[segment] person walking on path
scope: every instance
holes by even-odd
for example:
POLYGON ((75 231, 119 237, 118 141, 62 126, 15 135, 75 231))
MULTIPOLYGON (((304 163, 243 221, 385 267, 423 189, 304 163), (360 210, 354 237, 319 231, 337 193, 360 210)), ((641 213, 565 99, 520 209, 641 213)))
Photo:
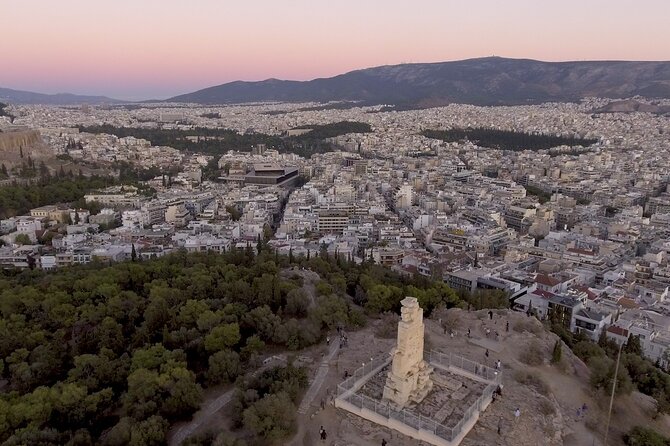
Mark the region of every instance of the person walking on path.
POLYGON ((503 424, 503 418, 501 417, 498 422, 497 429, 497 434, 500 435, 501 435, 502 428, 503 424))
POLYGON ((489 351, 487 348, 485 352, 485 356, 488 360, 489 355, 489 351))
POLYGON ((517 407, 514 413, 515 419, 515 423, 518 420, 521 414, 519 407, 518 409, 517 407))
POLYGON ((325 441, 327 437, 327 434, 322 425, 319 432, 320 434, 320 439, 323 441, 325 441))
POLYGON ((509 332, 509 321, 507 321, 506 324, 506 332, 509 332))
POLYGON ((385 439, 382 439, 381 446, 387 446, 388 443, 387 442, 385 439))

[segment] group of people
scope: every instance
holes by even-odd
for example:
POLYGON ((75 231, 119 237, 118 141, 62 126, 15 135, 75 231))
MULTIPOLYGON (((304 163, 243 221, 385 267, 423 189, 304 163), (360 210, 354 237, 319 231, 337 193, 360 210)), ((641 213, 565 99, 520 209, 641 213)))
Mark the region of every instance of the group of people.
POLYGON ((340 337, 340 348, 346 347, 348 344, 348 338, 343 328, 339 326, 338 325, 337 330, 337 331, 340 337))
POLYGON ((579 418, 583 418, 587 415, 586 414, 588 408, 586 404, 585 402, 581 407, 578 407, 576 412, 578 420, 579 418))

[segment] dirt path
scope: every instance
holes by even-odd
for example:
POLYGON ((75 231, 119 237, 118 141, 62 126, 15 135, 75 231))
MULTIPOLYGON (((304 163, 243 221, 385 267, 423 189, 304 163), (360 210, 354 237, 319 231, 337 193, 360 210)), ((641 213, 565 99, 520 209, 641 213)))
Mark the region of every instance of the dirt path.
POLYGON ((334 341, 329 346, 328 354, 322 360, 315 376, 305 394, 298 409, 298 417, 297 421, 298 427, 297 431, 293 438, 285 444, 291 446, 300 446, 304 444, 307 429, 305 425, 308 421, 308 413, 314 399, 319 392, 330 370, 330 363, 338 352, 339 348, 338 343, 334 341))
POLYGON ((174 427, 168 437, 168 446, 178 446, 191 435, 201 426, 206 423, 220 410, 231 401, 236 388, 231 388, 204 404, 199 411, 194 414, 193 419, 189 422, 184 423, 178 428, 174 427))
POLYGON ((330 368, 330 363, 339 350, 337 342, 333 341, 330 345, 328 354, 322 360, 316 375, 305 394, 298 409, 298 413, 302 415, 307 414, 309 407, 321 388, 330 368))
MULTIPOLYGON (((168 434, 168 446, 178 446, 189 437, 195 433, 200 427, 209 425, 213 417, 231 401, 237 388, 233 387, 231 388, 219 389, 207 398, 200 410, 195 413, 190 421, 176 424, 168 434)), ((255 371, 251 376, 256 376, 267 369, 287 362, 282 355, 275 355, 264 360, 264 365, 255 371)))

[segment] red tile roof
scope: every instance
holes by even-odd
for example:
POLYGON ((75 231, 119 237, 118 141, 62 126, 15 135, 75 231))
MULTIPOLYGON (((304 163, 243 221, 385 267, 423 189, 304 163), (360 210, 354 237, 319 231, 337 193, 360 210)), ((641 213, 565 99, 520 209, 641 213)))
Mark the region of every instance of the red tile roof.
POLYGON ((545 274, 538 274, 535 279, 535 281, 539 284, 552 287, 557 285, 561 283, 561 281, 555 278, 549 276, 545 274))
POLYGON ((616 326, 612 325, 614 326, 609 326, 607 329, 608 332, 627 338, 629 335, 629 331, 626 329, 616 326))
POLYGON ((625 298, 619 298, 618 302, 621 306, 625 308, 630 309, 640 308, 640 305, 632 299, 623 297, 625 298))

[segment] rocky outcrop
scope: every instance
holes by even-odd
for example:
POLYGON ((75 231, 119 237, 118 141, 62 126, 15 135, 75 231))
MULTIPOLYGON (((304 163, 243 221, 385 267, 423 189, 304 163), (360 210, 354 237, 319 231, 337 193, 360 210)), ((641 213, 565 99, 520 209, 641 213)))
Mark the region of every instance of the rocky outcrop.
POLYGON ((30 157, 35 160, 49 156, 48 148, 44 142, 40 133, 36 130, 24 129, 26 130, 3 131, 0 135, 0 162, 4 164, 9 168, 16 165, 20 165, 23 159, 30 157))

